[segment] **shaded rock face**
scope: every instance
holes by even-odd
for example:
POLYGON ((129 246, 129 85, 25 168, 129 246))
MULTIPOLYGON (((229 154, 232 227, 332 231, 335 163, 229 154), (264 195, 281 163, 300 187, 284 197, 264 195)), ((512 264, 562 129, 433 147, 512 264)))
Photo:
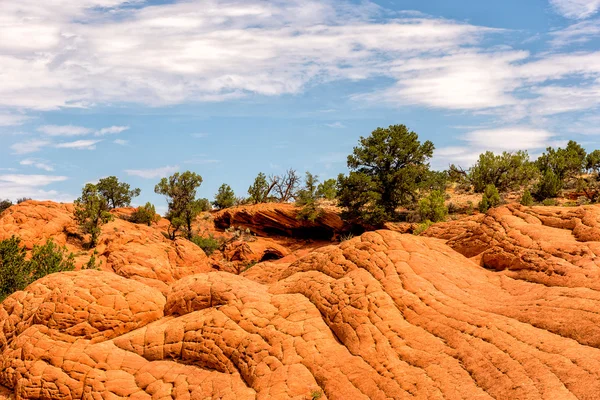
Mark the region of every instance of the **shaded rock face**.
POLYGON ((600 206, 595 205, 572 208, 560 207, 526 207, 515 204, 493 209, 483 216, 480 223, 466 220, 456 225, 442 224, 430 228, 424 235, 447 239, 450 247, 467 257, 476 257, 478 262, 486 268, 498 271, 513 278, 552 286, 577 287, 599 290, 600 286, 600 238, 600 206))
POLYGON ((260 236, 285 236, 297 238, 308 238, 322 240, 330 240, 346 228, 338 213, 328 209, 324 210, 322 215, 313 222, 297 219, 299 208, 291 204, 269 203, 263 204, 236 207, 223 210, 214 215, 214 221, 216 226, 221 229, 226 229, 232 227, 248 229, 253 233, 260 236))
POLYGON ((106 271, 81 271, 51 275, 8 297, 0 307, 0 384, 19 398, 135 398, 310 399, 315 395, 331 399, 590 399, 600 394, 600 292, 584 288, 556 287, 514 279, 482 268, 438 240, 384 230, 371 232, 336 245, 319 248, 292 262, 262 262, 239 276, 220 271, 188 275, 166 283, 167 291, 106 271))

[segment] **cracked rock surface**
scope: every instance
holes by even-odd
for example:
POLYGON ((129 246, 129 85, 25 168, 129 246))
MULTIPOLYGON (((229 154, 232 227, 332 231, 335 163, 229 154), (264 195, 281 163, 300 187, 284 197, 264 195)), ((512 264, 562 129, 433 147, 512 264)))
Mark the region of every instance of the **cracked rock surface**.
POLYGON ((572 214, 516 208, 498 209, 484 217, 478 232, 476 220, 468 222, 448 244, 439 239, 406 235, 387 230, 369 232, 340 244, 318 248, 292 262, 261 262, 239 276, 225 272, 211 271, 167 277, 160 286, 110 271, 83 271, 53 274, 8 297, 0 307, 0 398, 113 399, 125 398, 240 399, 310 399, 319 394, 322 399, 593 399, 600 393, 600 294, 593 286, 594 273, 575 274, 577 268, 593 272, 591 253, 595 247, 594 207, 566 210, 572 214), (538 276, 542 264, 531 263, 529 276, 524 262, 519 269, 484 268, 451 247, 462 249, 470 242, 486 251, 520 252, 532 248, 542 256, 563 264, 566 271, 554 285, 538 276), (554 252, 543 244, 557 240, 554 252))

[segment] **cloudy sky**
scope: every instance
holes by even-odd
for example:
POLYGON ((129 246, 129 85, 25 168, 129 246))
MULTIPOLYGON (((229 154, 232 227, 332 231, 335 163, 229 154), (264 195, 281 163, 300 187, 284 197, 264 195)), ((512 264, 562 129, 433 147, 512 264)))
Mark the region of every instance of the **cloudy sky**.
POLYGON ((482 150, 500 151, 527 148, 533 155, 573 138, 589 149, 600 148, 600 0, 452 0, 313 1, 309 0, 22 0, 0 2, 0 198, 28 197, 72 202, 84 184, 113 174, 143 190, 138 202, 152 201, 164 208, 164 201, 153 193, 154 184, 163 176, 189 169, 205 177, 199 195, 212 198, 221 182, 229 183, 242 196, 258 171, 277 174, 289 167, 318 174, 324 180, 346 171, 345 158, 359 138, 381 125, 404 124, 437 146, 432 166, 444 169, 450 162, 468 166, 482 150))

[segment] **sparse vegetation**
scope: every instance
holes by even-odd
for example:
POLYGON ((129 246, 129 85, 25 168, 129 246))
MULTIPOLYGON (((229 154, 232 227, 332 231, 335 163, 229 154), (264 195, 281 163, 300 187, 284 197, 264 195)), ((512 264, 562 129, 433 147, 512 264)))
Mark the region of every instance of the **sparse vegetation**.
POLYGON ((96 185, 88 184, 83 188, 81 197, 75 201, 75 211, 74 216, 83 234, 89 234, 90 238, 89 247, 92 248, 96 246, 98 238, 101 232, 101 226, 114 219, 108 210, 108 204, 105 198, 100 194, 96 185))
POLYGON ((493 184, 486 185, 486 187, 482 196, 482 200, 479 204, 479 211, 483 213, 487 212, 491 208, 498 207, 501 203, 501 199, 497 189, 493 184))
POLYGON ((274 187, 274 183, 268 184, 266 176, 264 173, 260 172, 256 178, 253 184, 249 187, 248 192, 249 196, 248 201, 254 204, 263 203, 268 201, 271 191, 274 187))
POLYGON ((32 198, 28 197, 22 197, 17 199, 17 204, 20 204, 24 202, 32 200, 32 198))
POLYGON ((317 197, 322 198, 328 200, 334 200, 337 196, 337 183, 336 179, 328 179, 319 184, 317 190, 317 197))
POLYGON ((167 199, 168 209, 166 217, 170 223, 168 231, 168 236, 173 241, 179 231, 183 231, 186 238, 190 239, 193 237, 192 224, 195 218, 200 212, 202 206, 202 202, 196 199, 196 191, 203 181, 201 176, 189 171, 181 173, 178 172, 168 178, 162 178, 160 182, 155 186, 155 193, 164 195, 167 199))
POLYGON ((417 236, 420 235, 428 229, 435 223, 429 220, 426 220, 418 225, 416 229, 413 230, 413 234, 417 236))
POLYGON ((1 200, 0 203, 0 214, 13 205, 12 201, 11 201, 7 199, 5 200, 1 200))
POLYGON ((433 222, 437 222, 444 221, 448 213, 448 209, 445 205, 444 192, 438 190, 434 190, 426 197, 422 199, 419 203, 419 214, 422 220, 429 220, 433 222))
POLYGON ((221 246, 221 241, 217 240, 212 234, 207 237, 195 236, 190 240, 199 247, 209 256, 221 246))
POLYGON ((321 207, 317 204, 318 194, 318 177, 306 171, 305 182, 303 189, 299 190, 296 196, 297 199, 296 204, 302 207, 297 216, 298 219, 313 222, 322 215, 323 211, 321 207))
POLYGON ((533 196, 532 196, 530 191, 529 190, 525 190, 520 200, 520 204, 526 206, 532 206, 534 202, 533 196))
POLYGON ((21 241, 17 236, 12 236, 11 238, 0 241, 0 302, 15 291, 22 290, 31 283, 49 274, 66 271, 71 271, 75 269, 74 260, 74 255, 68 252, 66 248, 56 245, 51 238, 42 246, 35 245, 32 251, 30 260, 26 260, 26 249, 21 245, 21 241))

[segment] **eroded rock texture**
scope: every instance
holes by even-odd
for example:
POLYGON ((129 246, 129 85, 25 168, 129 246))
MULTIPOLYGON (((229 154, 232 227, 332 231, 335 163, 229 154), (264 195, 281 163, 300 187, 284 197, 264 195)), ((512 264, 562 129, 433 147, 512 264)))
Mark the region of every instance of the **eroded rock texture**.
MULTIPOLYGON (((319 248, 291 263, 261 262, 240 276, 220 271, 188 275, 167 283, 168 291, 106 271, 82 271, 51 275, 10 296, 0 307, 0 384, 20 398, 144 398, 309 399, 319 395, 323 399, 596 399, 600 390, 600 292, 586 287, 549 286, 521 280, 481 267, 438 240, 384 230, 371 232, 336 245, 319 248)), ((574 244, 587 251, 592 242, 574 244)))

